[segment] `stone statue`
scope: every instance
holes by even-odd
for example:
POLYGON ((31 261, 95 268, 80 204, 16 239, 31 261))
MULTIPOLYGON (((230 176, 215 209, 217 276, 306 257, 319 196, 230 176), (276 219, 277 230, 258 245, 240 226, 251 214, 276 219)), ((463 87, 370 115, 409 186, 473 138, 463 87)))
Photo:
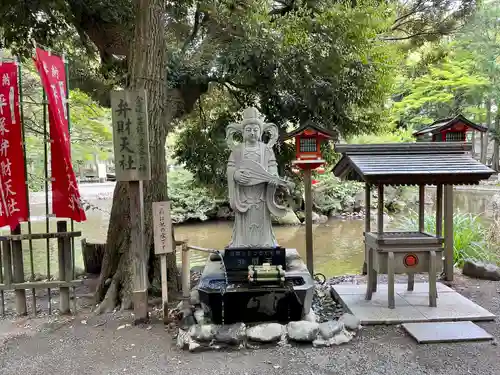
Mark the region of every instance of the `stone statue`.
POLYGON ((231 152, 227 166, 227 174, 230 204, 235 214, 235 219, 230 248, 250 247, 269 248, 278 246, 272 229, 271 214, 281 218, 286 214, 287 208, 275 203, 275 194, 278 186, 282 186, 289 190, 293 189, 293 183, 283 180, 278 176, 276 159, 272 148, 278 138, 278 129, 275 124, 266 123, 260 118, 259 113, 255 108, 251 107, 244 110, 242 123, 236 124, 230 124, 226 131, 226 140, 230 148, 231 152), (243 143, 236 143, 233 136, 241 132, 243 143), (268 132, 270 136, 267 144, 262 141, 263 132, 268 132))

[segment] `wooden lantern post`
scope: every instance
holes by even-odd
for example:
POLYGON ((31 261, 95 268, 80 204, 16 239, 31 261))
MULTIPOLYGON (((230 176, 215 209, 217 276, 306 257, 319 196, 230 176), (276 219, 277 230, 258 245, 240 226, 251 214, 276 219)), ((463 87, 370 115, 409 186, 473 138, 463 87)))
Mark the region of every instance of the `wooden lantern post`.
POLYGON ((292 162, 294 166, 302 170, 304 177, 305 199, 306 242, 306 259, 307 267, 311 275, 314 276, 313 255, 312 217, 312 170, 321 169, 320 172, 324 171, 322 167, 326 161, 322 159, 320 147, 322 142, 334 137, 333 133, 313 123, 308 122, 283 137, 284 141, 295 137, 296 153, 296 159, 292 162))

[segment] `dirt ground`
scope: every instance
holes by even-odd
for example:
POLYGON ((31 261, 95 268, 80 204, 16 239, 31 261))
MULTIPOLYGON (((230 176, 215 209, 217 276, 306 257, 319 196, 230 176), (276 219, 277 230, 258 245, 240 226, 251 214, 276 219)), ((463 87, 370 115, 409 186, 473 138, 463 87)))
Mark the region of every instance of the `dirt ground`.
MULTIPOLYGON (((131 326, 133 318, 130 312, 98 316, 94 316, 83 307, 79 315, 70 317, 48 316, 36 318, 8 318, 0 321, 0 375, 71 374, 168 374, 191 375, 230 374, 249 375, 254 374, 349 375, 353 374, 368 375, 418 375, 422 374, 443 375, 479 374, 484 375, 500 375, 500 350, 496 343, 500 340, 500 325, 498 321, 478 324, 497 338, 494 342, 418 345, 398 327, 365 327, 351 343, 342 346, 318 349, 307 346, 294 346, 197 353, 180 352, 176 347, 172 335, 158 319, 145 326, 131 326)), ((452 286, 462 294, 495 314, 500 316, 500 282, 493 282, 473 280, 459 276, 452 286)))

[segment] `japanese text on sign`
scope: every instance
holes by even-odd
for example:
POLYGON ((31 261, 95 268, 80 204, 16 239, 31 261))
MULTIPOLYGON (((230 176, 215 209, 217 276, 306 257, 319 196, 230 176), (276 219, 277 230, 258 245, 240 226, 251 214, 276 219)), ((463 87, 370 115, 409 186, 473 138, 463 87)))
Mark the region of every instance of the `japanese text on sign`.
POLYGON ((113 122, 113 135, 115 159, 115 170, 117 181, 129 181, 150 180, 151 174, 148 131, 147 112, 147 102, 145 90, 131 91, 115 91, 111 93, 112 118, 113 122))
POLYGON ((153 202, 153 222, 154 236, 155 254, 159 255, 162 254, 167 254, 173 252, 172 237, 172 233, 171 231, 172 225, 170 213, 170 201, 165 201, 163 202, 153 202))
POLYGON ((28 215, 26 192, 25 173, 20 116, 19 101, 18 74, 18 65, 14 62, 2 62, 0 65, 0 107, 0 226, 4 226, 8 225, 13 229, 17 226, 19 222, 28 220, 28 215))

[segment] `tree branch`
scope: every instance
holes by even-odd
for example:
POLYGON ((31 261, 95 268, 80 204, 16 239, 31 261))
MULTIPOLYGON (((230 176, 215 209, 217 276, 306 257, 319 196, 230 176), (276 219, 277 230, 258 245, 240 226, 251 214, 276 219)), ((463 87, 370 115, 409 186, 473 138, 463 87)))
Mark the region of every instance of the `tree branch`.
POLYGON ((188 38, 186 40, 182 48, 182 53, 184 53, 188 47, 194 40, 196 37, 199 31, 200 27, 200 17, 201 19, 200 3, 197 3, 196 9, 194 17, 194 23, 192 32, 188 38))

